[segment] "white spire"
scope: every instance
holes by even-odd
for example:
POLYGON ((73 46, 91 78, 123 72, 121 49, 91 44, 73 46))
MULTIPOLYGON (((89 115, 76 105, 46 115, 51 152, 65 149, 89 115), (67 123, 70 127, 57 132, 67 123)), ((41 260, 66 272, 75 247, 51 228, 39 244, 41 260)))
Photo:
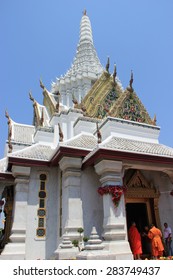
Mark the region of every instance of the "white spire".
POLYGON ((73 106, 72 101, 72 94, 75 93, 75 97, 80 103, 82 99, 90 89, 95 81, 97 80, 104 70, 100 62, 93 44, 92 30, 90 20, 85 11, 84 12, 81 20, 80 27, 79 42, 77 48, 76 54, 74 58, 73 63, 69 69, 64 76, 57 78, 55 83, 52 83, 52 88, 51 93, 55 93, 58 89, 62 96, 63 104, 69 107, 73 106))
POLYGON ((86 14, 85 12, 81 20, 80 27, 80 35, 79 44, 82 44, 83 42, 87 42, 87 41, 92 43, 93 44, 92 32, 91 25, 89 18, 86 14))

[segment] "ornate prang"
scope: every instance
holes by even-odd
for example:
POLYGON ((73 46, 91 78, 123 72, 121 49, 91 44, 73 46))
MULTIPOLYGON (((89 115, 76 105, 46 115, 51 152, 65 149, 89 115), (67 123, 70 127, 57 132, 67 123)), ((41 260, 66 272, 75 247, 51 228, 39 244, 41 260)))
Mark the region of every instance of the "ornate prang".
POLYGON ((114 64, 114 68, 113 77, 113 81, 115 85, 116 83, 116 79, 117 73, 116 68, 116 64, 114 64))
POLYGON ((39 80, 40 84, 40 86, 44 91, 45 87, 44 84, 43 84, 41 79, 39 80))
POLYGON ((73 93, 72 96, 72 101, 74 105, 74 109, 75 108, 78 106, 78 102, 73 93))
POLYGON ((58 123, 59 131, 59 142, 63 142, 63 140, 64 136, 61 128, 60 123, 58 123))
POLYGON ((102 142, 102 136, 98 126, 98 122, 96 123, 97 135, 97 142, 98 144, 102 142))
POLYGON ((8 123, 8 153, 11 153, 13 148, 12 145, 11 140, 12 134, 12 130, 11 119, 6 109, 5 114, 5 116, 8 120, 7 125, 8 123))
POLYGON ((108 73, 109 73, 110 60, 109 57, 108 57, 106 65, 106 68, 105 68, 108 73))

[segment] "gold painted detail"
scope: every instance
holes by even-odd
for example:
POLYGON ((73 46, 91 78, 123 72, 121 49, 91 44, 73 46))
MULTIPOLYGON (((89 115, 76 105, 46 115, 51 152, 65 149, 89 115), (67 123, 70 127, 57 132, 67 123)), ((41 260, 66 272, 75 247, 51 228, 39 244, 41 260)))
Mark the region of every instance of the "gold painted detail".
POLYGON ((151 124, 152 126, 153 122, 145 108, 134 91, 130 91, 129 89, 126 89, 121 95, 117 101, 116 104, 118 106, 114 106, 110 112, 110 114, 111 116, 120 118, 133 121, 150 124, 151 124))
POLYGON ((37 126, 35 127, 39 126, 43 126, 44 122, 44 109, 43 107, 41 111, 39 110, 39 106, 35 99, 33 97, 31 91, 29 93, 29 97, 32 102, 33 102, 34 114, 33 125, 37 126))
POLYGON ((37 237, 41 238, 45 237, 46 233, 46 195, 47 197, 46 190, 46 182, 47 178, 46 174, 41 174, 40 177, 40 186, 38 195, 39 199, 39 208, 37 212, 38 218, 38 228, 36 229, 36 233, 37 237))
POLYGON ((2 198, 5 198, 4 215, 4 233, 2 238, 1 236, 0 243, 0 252, 4 247, 9 241, 9 239, 11 232, 12 225, 13 219, 13 212, 14 194, 14 189, 13 185, 11 186, 6 186, 3 191, 2 196, 2 198))
POLYGON ((63 142, 64 134, 63 136, 63 131, 62 131, 60 123, 58 123, 59 133, 59 142, 63 142))
POLYGON ((8 153, 11 153, 13 148, 12 145, 11 141, 12 139, 12 121, 7 111, 5 111, 5 116, 8 120, 7 125, 8 123, 8 153))
POLYGON ((128 182, 124 182, 127 186, 127 192, 125 193, 125 197, 128 198, 158 198, 160 195, 159 191, 150 183, 149 183, 143 175, 139 170, 137 170, 128 182))
POLYGON ((92 88, 85 97, 82 101, 82 103, 78 105, 78 108, 85 109, 82 111, 85 111, 85 115, 90 117, 95 118, 101 119, 109 115, 109 112, 113 106, 121 91, 118 85, 113 82, 113 78, 108 72, 104 72, 100 78, 100 79, 96 81, 92 88))
MULTIPOLYGON (((124 91, 116 79, 117 72, 116 69, 116 65, 114 65, 114 71, 112 76, 108 71, 109 69, 107 65, 107 71, 104 71, 100 78, 96 82, 88 93, 84 98, 80 104, 75 104, 76 107, 79 108, 83 107, 85 112, 86 116, 93 118, 103 119, 107 116, 115 117, 137 122, 146 123, 152 125, 156 125, 156 117, 151 119, 147 111, 140 100, 132 87, 133 83, 133 72, 131 72, 131 77, 129 83, 129 85, 124 91)), ((106 63, 109 64, 109 61, 106 63)))

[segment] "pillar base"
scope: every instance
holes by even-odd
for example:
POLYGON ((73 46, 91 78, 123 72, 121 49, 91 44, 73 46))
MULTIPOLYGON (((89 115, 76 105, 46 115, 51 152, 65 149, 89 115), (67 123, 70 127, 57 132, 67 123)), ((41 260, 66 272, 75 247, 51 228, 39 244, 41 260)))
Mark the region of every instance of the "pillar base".
POLYGON ((12 234, 11 234, 9 243, 5 245, 5 246, 0 256, 0 259, 16 259, 18 260, 25 259, 25 247, 26 231, 23 229, 13 229, 12 234))

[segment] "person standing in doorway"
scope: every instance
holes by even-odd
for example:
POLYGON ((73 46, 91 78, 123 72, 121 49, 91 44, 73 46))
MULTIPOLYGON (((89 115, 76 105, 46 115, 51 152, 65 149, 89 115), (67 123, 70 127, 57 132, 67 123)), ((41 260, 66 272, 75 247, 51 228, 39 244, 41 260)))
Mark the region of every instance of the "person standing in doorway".
POLYGON ((142 242, 143 254, 145 254, 149 259, 151 256, 151 239, 149 239, 148 234, 149 230, 149 226, 145 226, 143 231, 141 235, 142 237, 142 242))
POLYGON ((166 256, 171 256, 173 255, 172 246, 171 248, 172 238, 172 231, 171 229, 165 221, 164 226, 164 238, 165 242, 166 256))
POLYGON ((151 240, 152 253, 153 259, 157 259, 159 257, 163 256, 164 247, 161 239, 162 238, 162 234, 160 230, 161 229, 156 228, 153 224, 151 224, 148 234, 148 236, 151 240))
POLYGON ((142 249, 141 236, 136 226, 136 224, 134 221, 131 225, 131 227, 129 229, 128 234, 130 246, 135 260, 141 259, 140 258, 141 253, 142 255, 142 249))

